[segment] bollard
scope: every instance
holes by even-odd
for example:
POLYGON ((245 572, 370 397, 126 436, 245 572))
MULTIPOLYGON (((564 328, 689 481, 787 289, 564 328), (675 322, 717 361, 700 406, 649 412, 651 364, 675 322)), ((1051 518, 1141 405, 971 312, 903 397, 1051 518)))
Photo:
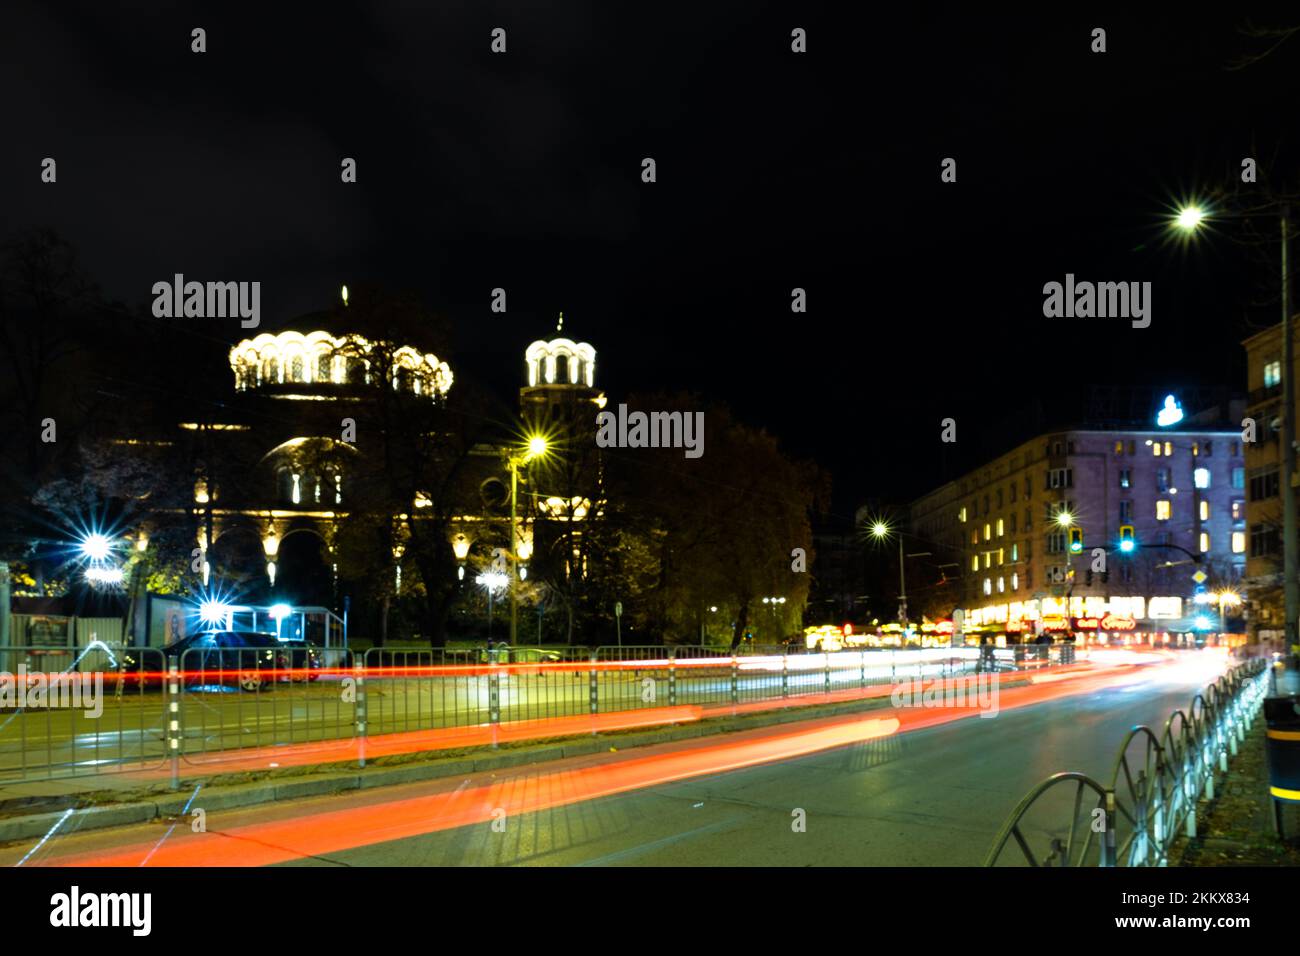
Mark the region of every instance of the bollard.
POLYGON ((677 702, 677 692, 675 658, 676 649, 672 647, 669 651, 669 666, 668 681, 669 703, 669 707, 675 707, 677 702))
POLYGON ((358 757, 359 767, 365 769, 365 749, 367 726, 367 708, 364 675, 359 661, 354 666, 356 698, 354 709, 354 717, 358 742, 358 757))
MULTIPOLYGON (((596 666, 597 660, 596 653, 593 652, 590 660, 589 677, 589 713, 594 716, 598 713, 598 676, 596 666)), ((596 737, 597 731, 593 721, 592 730, 592 735, 596 737)))
POLYGON ((168 710, 169 714, 168 731, 168 744, 170 760, 171 790, 178 790, 180 785, 179 762, 181 740, 178 661, 172 659, 169 664, 168 689, 168 710))
POLYGON ((498 735, 500 720, 500 694, 499 675, 495 658, 489 663, 488 688, 489 722, 492 729, 492 749, 498 749, 498 735))

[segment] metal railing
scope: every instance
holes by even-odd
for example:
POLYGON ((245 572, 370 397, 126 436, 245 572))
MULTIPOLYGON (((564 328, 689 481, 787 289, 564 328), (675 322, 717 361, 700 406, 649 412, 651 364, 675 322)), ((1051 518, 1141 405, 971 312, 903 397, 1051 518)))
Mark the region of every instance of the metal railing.
MULTIPOLYGON (((0 694, 0 782, 125 772, 178 779, 183 767, 211 767, 244 754, 267 758, 256 766, 274 766, 282 759, 365 762, 367 740, 391 742, 393 751, 496 744, 498 728, 517 737, 593 733, 602 728, 636 725, 638 714, 621 723, 617 714, 690 707, 680 720, 807 698, 850 699, 905 679, 947 677, 989 669, 978 648, 809 652, 755 646, 736 653, 709 646, 563 648, 503 647, 450 650, 372 648, 363 654, 290 645, 268 648, 190 648, 177 657, 157 648, 96 647, 85 649, 0 648, 0 672, 38 674, 102 679, 97 713, 26 698, 8 707, 0 694)), ((1021 661, 1012 649, 997 651, 992 666, 1004 672, 1067 663, 1067 652, 1054 646, 1043 660, 1021 661)), ((656 724, 680 719, 674 713, 650 713, 645 719, 656 724)))
POLYGON ((1217 777, 1227 774, 1229 756, 1235 756, 1268 691, 1264 662, 1256 660, 1238 666, 1196 695, 1187 710, 1174 710, 1159 731, 1140 724, 1126 734, 1115 760, 1108 786, 1077 771, 1057 773, 1034 787, 1009 815, 985 859, 985 865, 1074 866, 1167 866, 1171 847, 1181 834, 1195 837, 1197 801, 1214 797, 1217 777))

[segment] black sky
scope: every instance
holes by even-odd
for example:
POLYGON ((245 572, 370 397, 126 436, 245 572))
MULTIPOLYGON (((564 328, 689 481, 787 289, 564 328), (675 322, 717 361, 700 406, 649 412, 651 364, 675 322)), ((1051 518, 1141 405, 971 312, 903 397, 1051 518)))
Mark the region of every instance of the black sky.
MULTIPOLYGON (((598 382, 615 397, 641 388, 687 387, 721 399, 835 473, 838 508, 868 497, 907 497, 940 480, 939 419, 959 419, 959 452, 978 457, 987 428, 1036 396, 1066 402, 1092 382, 1245 387, 1241 337, 1277 317, 1273 271, 1248 261, 1229 228, 1189 251, 1163 243, 1163 217, 1176 197, 1234 181, 1242 156, 1260 159, 1261 187, 1295 175, 1296 50, 1286 44, 1256 67, 1232 73, 1227 64, 1268 44, 1241 35, 1249 15, 1240 9, 996 14, 977 4, 898 12, 755 2, 685 6, 464 3, 229 8, 224 4, 7 6, 0 35, 2 238, 42 224, 58 228, 111 296, 144 308, 152 283, 178 272, 200 279, 261 280, 265 328, 330 304, 341 283, 375 282, 415 291, 456 326, 453 366, 508 391, 522 376, 522 349, 565 312, 566 330, 598 347, 598 382), (1123 322, 1050 322, 1042 317, 1042 285, 1070 273, 1096 280, 1153 282, 1153 326, 1140 331, 1123 322), (793 286, 808 289, 808 315, 789 313, 793 286), (58 159, 58 184, 38 181, 42 157, 58 159), (509 313, 489 312, 490 289, 507 288, 509 313), (342 157, 358 159, 359 183, 339 182, 342 157), (809 53, 790 53, 790 29, 807 29, 809 53), (507 29, 508 54, 490 54, 490 30, 507 29), (958 183, 940 183, 940 159, 957 158, 958 183), (190 53, 190 30, 207 29, 208 53, 190 53), (658 183, 639 181, 644 156, 658 161, 658 183), (1108 52, 1090 53, 1090 31, 1107 29, 1108 52)), ((1260 14, 1257 25, 1300 22, 1260 14)))

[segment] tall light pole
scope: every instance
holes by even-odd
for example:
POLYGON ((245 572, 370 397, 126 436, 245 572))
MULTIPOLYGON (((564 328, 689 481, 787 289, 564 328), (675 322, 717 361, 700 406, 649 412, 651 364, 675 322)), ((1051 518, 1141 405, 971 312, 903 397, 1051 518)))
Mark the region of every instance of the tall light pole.
MULTIPOLYGON (((1281 415, 1282 471, 1280 489, 1283 501, 1283 588, 1286 643, 1288 650, 1300 642, 1297 631, 1300 626, 1300 581, 1296 578, 1300 565, 1300 547, 1297 536, 1297 515, 1293 479, 1296 467, 1294 407, 1295 398, 1294 359, 1289 272, 1289 203, 1281 203, 1279 212, 1281 244, 1282 376, 1283 395, 1281 415)), ((1175 220, 1177 227, 1188 233, 1195 232, 1208 217, 1198 206, 1188 206, 1180 210, 1175 220)))
POLYGON ((900 579, 899 612, 899 623, 905 636, 907 628, 907 604, 905 580, 905 558, 903 544, 903 536, 901 532, 892 532, 888 525, 882 521, 877 521, 872 525, 871 534, 878 540, 884 540, 892 533, 896 534, 898 540, 900 579))
POLYGON ((517 643, 517 618, 519 574, 519 565, 517 525, 517 491, 519 466, 548 453, 549 445, 545 437, 538 435, 529 437, 524 454, 509 457, 508 464, 511 473, 510 514, 510 576, 509 580, 510 600, 510 644, 513 648, 517 643))

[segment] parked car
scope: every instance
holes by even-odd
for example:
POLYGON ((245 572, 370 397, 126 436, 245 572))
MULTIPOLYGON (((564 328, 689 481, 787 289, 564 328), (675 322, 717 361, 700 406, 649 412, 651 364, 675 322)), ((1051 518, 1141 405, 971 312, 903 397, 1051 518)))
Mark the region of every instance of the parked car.
POLYGON ((285 650, 290 668, 295 672, 290 679, 297 682, 318 680, 320 675, 313 672, 322 669, 322 657, 320 648, 308 641, 302 639, 278 640, 279 646, 285 650))
POLYGON ((255 691, 267 687, 273 679, 288 680, 290 676, 267 673, 290 668, 293 650, 283 647, 274 635, 254 632, 210 631, 187 636, 160 649, 164 664, 162 672, 149 670, 150 666, 157 666, 158 654, 142 653, 148 649, 127 648, 121 654, 119 672, 138 675, 138 686, 162 686, 173 661, 182 673, 185 685, 231 684, 247 691, 255 691))

